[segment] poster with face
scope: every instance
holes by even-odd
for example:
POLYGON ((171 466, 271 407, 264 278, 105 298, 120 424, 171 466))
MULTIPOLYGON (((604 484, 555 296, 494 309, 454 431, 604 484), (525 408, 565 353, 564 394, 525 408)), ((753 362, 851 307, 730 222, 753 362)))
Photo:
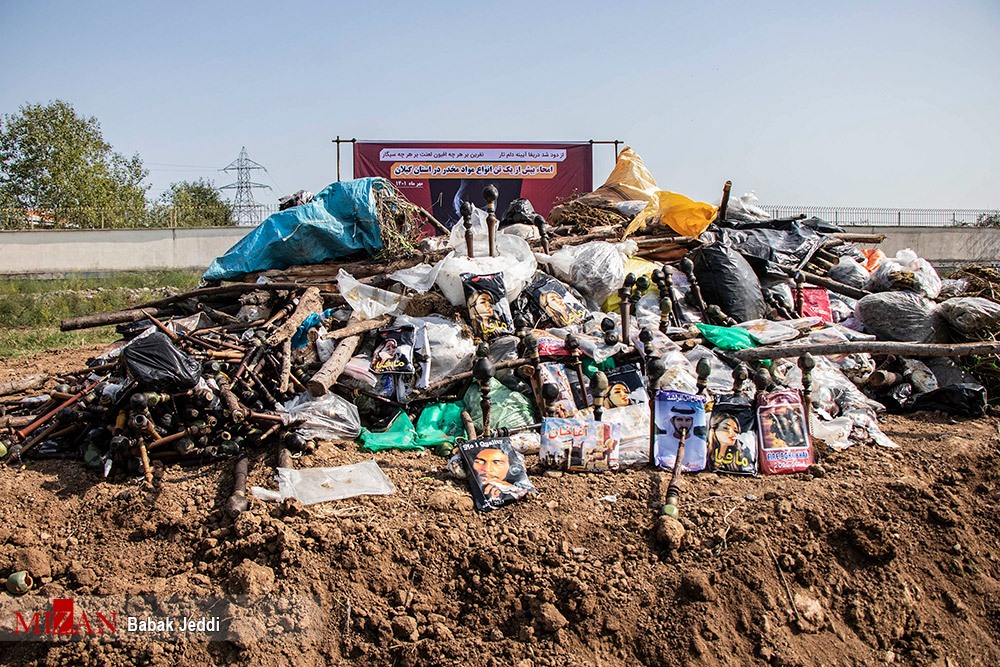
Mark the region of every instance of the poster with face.
POLYGON ((502 273, 479 275, 466 273, 461 275, 471 322, 475 333, 485 341, 504 335, 513 335, 515 332, 503 280, 502 273))
POLYGON ((766 474, 794 473, 804 471, 815 462, 814 452, 806 427, 805 414, 799 390, 785 389, 766 394, 759 399, 757 407, 761 470, 766 474))
POLYGON ((558 280, 542 272, 537 272, 525 291, 530 294, 540 315, 552 321, 556 326, 565 327, 573 325, 590 318, 590 313, 584 305, 558 280))
POLYGON ((513 448, 509 438, 491 438, 460 443, 459 452, 468 473, 468 479, 476 507, 481 511, 490 511, 520 499, 529 493, 538 493, 528 478, 522 455, 513 448))
POLYGON ((752 398, 740 396, 725 396, 716 399, 710 415, 709 444, 709 467, 715 472, 731 474, 757 476, 757 435, 754 429, 754 414, 752 398))
POLYGON ((649 463, 650 411, 648 405, 634 404, 623 407, 607 409, 603 412, 602 420, 607 423, 613 423, 619 426, 621 430, 621 443, 619 449, 619 457, 620 465, 645 465, 649 463))
POLYGON ((608 387, 601 395, 602 404, 605 409, 624 407, 628 405, 648 403, 648 396, 639 367, 635 364, 625 364, 616 368, 605 371, 608 381, 608 387))
POLYGON ((541 464, 552 468, 583 472, 603 472, 619 469, 620 426, 616 424, 579 419, 544 418, 542 427, 539 460, 541 464))
POLYGON ((673 391, 659 391, 656 396, 654 420, 656 428, 654 456, 656 466, 671 471, 675 462, 680 441, 683 437, 685 444, 682 466, 685 471, 692 472, 704 470, 707 463, 707 424, 705 404, 707 400, 702 396, 673 391))
POLYGON ((413 362, 413 354, 415 335, 415 329, 411 326, 400 326, 402 327, 380 329, 376 331, 377 343, 372 355, 371 371, 380 374, 412 374, 415 369, 413 362))

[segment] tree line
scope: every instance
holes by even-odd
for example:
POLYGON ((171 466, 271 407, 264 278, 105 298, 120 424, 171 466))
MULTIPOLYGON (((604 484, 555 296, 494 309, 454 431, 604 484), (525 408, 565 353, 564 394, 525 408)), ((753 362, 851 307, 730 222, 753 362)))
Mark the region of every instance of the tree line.
POLYGON ((212 181, 204 179, 174 182, 155 200, 148 200, 149 185, 144 182, 149 173, 138 154, 126 156, 118 152, 105 140, 98 119, 78 114, 70 103, 58 100, 45 104, 24 104, 16 114, 4 114, 0 119, 0 228, 53 227, 85 228, 155 226, 221 226, 234 224, 231 204, 223 199, 212 181))

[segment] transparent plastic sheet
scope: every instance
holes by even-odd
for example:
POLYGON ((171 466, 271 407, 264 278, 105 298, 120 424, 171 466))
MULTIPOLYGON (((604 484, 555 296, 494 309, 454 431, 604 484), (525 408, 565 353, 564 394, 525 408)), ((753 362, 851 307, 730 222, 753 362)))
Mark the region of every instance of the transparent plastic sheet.
POLYGON ((919 257, 910 249, 899 250, 894 258, 885 259, 872 273, 866 284, 866 289, 875 292, 881 292, 891 290, 902 290, 920 294, 931 299, 936 298, 941 290, 942 282, 933 266, 925 259, 919 257))
POLYGON ((898 449, 898 445, 881 431, 874 411, 869 408, 854 408, 844 412, 843 416, 849 419, 852 423, 852 428, 849 437, 851 441, 857 444, 871 444, 890 449, 898 449))
POLYGON ((294 424, 297 431, 308 439, 326 440, 355 438, 361 433, 361 422, 358 409, 353 403, 333 393, 328 393, 318 399, 305 392, 276 408, 287 424, 294 424))
MULTIPOLYGON (((876 365, 872 356, 867 353, 850 353, 852 354, 824 355, 827 360, 842 372, 856 384, 860 385, 864 383, 875 369, 876 365)), ((848 342, 848 337, 838 329, 833 327, 811 332, 806 338, 806 342, 813 344, 834 344, 848 342)))
POLYGON ((340 268, 337 278, 340 292, 351 307, 361 320, 373 319, 386 314, 402 313, 408 300, 404 297, 398 294, 366 285, 358 281, 350 274, 340 268))
POLYGON ((733 373, 731 368, 708 348, 702 345, 696 345, 685 354, 686 359, 696 369, 698 361, 703 358, 707 358, 711 365, 711 372, 708 379, 707 388, 715 394, 725 394, 731 391, 733 383, 733 373))
POLYGON ((452 257, 452 253, 433 265, 424 263, 415 265, 415 266, 399 270, 389 275, 389 279, 397 282, 420 293, 424 293, 430 290, 435 284, 441 268, 446 261, 452 257))
POLYGON ((619 462, 620 466, 644 465, 649 462, 649 427, 650 412, 648 404, 633 404, 631 405, 603 410, 602 421, 620 425, 621 442, 619 448, 619 462))
POLYGON ((983 339, 1000 324, 1000 304, 981 297, 958 297, 945 300, 937 306, 938 312, 947 323, 951 329, 967 339, 983 339))
POLYGON ((737 326, 747 331, 762 345, 768 345, 781 342, 794 340, 800 335, 798 330, 785 324, 765 319, 759 319, 740 323, 737 326))
POLYGON ((955 279, 947 278, 942 280, 942 286, 937 298, 942 298, 946 299, 963 296, 969 288, 969 280, 966 278, 961 278, 955 279))
POLYGON ((763 221, 772 219, 772 215, 758 205, 759 200, 754 190, 750 190, 739 197, 730 199, 727 207, 726 220, 734 220, 751 222, 754 221, 763 221))
POLYGON ((374 460, 351 465, 335 467, 294 469, 277 467, 276 481, 279 487, 278 492, 254 486, 251 491, 255 497, 263 500, 278 501, 295 497, 302 505, 310 505, 322 502, 338 500, 364 495, 383 495, 395 493, 396 488, 374 460))
MULTIPOLYGON (((517 428, 535 423, 533 406, 530 400, 522 394, 512 391, 494 378, 490 380, 491 413, 490 418, 491 427, 503 426, 509 428, 517 428)), ((481 433, 483 429, 483 417, 481 407, 481 395, 478 384, 473 383, 465 394, 463 401, 476 426, 477 433, 481 433)))
POLYGON ((465 438, 466 434, 461 417, 461 411, 465 408, 461 402, 452 402, 448 403, 428 403, 421 412, 416 425, 416 442, 420 445, 426 447, 433 447, 443 443, 454 444, 457 438, 465 438))
POLYGON ((828 271, 828 278, 856 288, 863 289, 871 275, 864 266, 853 258, 846 256, 841 256, 837 264, 828 271))
POLYGON ((466 303, 461 275, 466 272, 475 275, 487 275, 493 273, 502 273, 508 301, 512 302, 517 298, 537 269, 536 259, 527 241, 517 236, 500 232, 496 237, 497 257, 490 257, 485 224, 480 227, 473 225, 475 258, 468 258, 466 244, 464 240, 464 226, 460 223, 452 229, 452 246, 456 251, 441 262, 436 283, 452 306, 462 306, 466 303))
POLYGON ((430 370, 427 380, 429 385, 458 373, 470 370, 475 353, 476 347, 469 335, 462 335, 467 331, 463 326, 440 316, 414 317, 403 315, 396 318, 396 323, 423 327, 431 353, 430 370))
POLYGON ((540 262, 550 265, 556 277, 573 286, 587 299, 589 307, 593 310, 598 310, 611 294, 623 286, 625 277, 625 258, 634 254, 637 250, 637 245, 632 241, 616 244, 600 241, 595 241, 576 246, 567 246, 549 256, 538 254, 540 262))
MULTIPOLYGON (((815 357, 816 365, 812 373, 812 406, 826 418, 835 417, 857 408, 865 408, 880 412, 885 412, 885 406, 867 397, 830 361, 824 357, 815 357)), ((802 389, 802 374, 796 363, 790 362, 784 368, 784 384, 791 388, 802 389)))

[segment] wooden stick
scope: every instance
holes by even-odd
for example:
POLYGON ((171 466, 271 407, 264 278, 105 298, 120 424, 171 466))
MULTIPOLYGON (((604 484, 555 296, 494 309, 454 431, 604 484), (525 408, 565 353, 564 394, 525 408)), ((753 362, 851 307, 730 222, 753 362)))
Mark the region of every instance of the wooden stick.
POLYGON ((855 341, 849 342, 822 344, 795 344, 772 347, 761 347, 729 352, 730 355, 743 361, 797 357, 807 353, 815 355, 830 355, 860 353, 867 353, 875 355, 896 355, 912 357, 946 357, 1000 354, 1000 342, 986 342, 955 344, 941 344, 883 341, 855 341))
POLYGON ((43 386, 48 377, 41 375, 33 375, 1 384, 0 385, 0 397, 23 392, 43 386))
POLYGON ((866 243, 879 244, 885 241, 887 237, 885 234, 867 234, 845 232, 841 233, 834 233, 828 234, 828 236, 845 241, 856 243, 866 243))
POLYGON ((379 328, 389 323, 390 319, 390 315, 383 315, 376 318, 365 320, 355 320, 351 321, 345 326, 339 329, 332 331, 328 331, 322 338, 327 339, 340 340, 352 336, 379 328))
POLYGON ((872 293, 830 279, 822 277, 810 272, 802 271, 797 272, 794 267, 781 265, 777 265, 781 270, 786 272, 791 278, 797 273, 801 273, 807 283, 821 287, 842 295, 856 299, 860 299, 872 293))
POLYGON ((321 313, 323 309, 323 301, 320 290, 316 287, 310 287, 305 290, 293 312, 278 328, 273 331, 267 339, 267 344, 273 347, 277 346, 287 339, 291 339, 305 319, 314 313, 321 313))
POLYGON ((307 389, 313 396, 318 397, 325 395, 343 372, 347 364, 361 341, 360 335, 354 335, 343 339, 338 345, 331 356, 307 383, 307 389))
POLYGON ((65 319, 60 323, 60 331, 68 331, 134 322, 148 317, 168 315, 172 314, 172 310, 151 307, 135 308, 65 319))
MULTIPOLYGON (((462 381, 467 381, 473 377, 473 371, 465 371, 428 385, 421 393, 428 394, 462 381)), ((498 370, 513 368, 529 363, 531 360, 524 358, 516 359, 497 363, 494 367, 498 370)))

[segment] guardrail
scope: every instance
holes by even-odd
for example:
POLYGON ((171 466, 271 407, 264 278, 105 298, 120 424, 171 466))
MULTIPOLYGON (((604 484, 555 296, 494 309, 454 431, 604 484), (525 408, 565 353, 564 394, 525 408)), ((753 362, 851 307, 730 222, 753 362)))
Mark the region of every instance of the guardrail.
POLYGON ((1000 226, 1000 208, 988 209, 937 209, 813 206, 773 205, 759 205, 766 211, 777 218, 804 214, 810 217, 817 217, 841 226, 883 226, 918 227, 981 226, 984 220, 993 216, 995 221, 991 226, 1000 226))

